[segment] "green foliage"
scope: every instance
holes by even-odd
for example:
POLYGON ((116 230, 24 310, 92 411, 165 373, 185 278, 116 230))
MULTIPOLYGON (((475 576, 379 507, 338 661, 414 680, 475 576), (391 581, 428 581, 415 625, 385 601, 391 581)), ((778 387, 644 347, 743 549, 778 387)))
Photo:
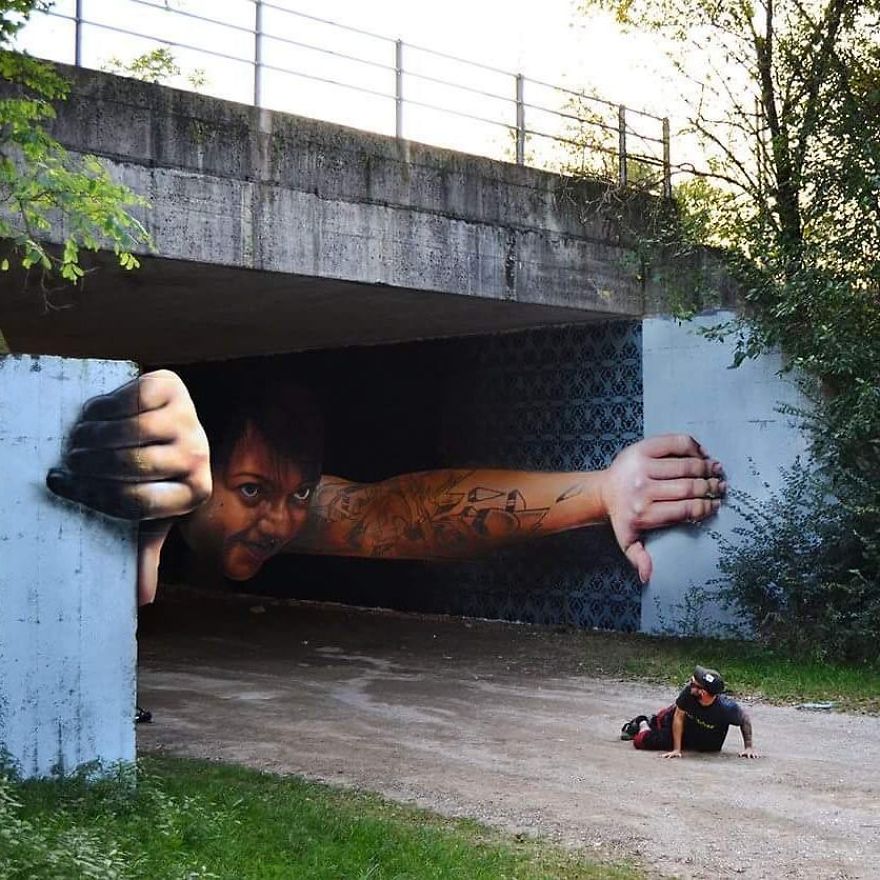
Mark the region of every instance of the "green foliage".
POLYGON ((876 658, 876 642, 880 627, 880 591, 860 573, 876 565, 877 536, 863 533, 866 511, 852 508, 834 495, 827 475, 798 461, 783 473, 780 490, 761 503, 746 494, 733 492, 731 502, 741 517, 741 525, 734 530, 734 540, 721 538, 720 570, 725 577, 719 580, 722 594, 762 641, 784 648, 790 656, 821 661, 830 659, 856 662, 876 658), (865 558, 873 551, 875 560, 865 558))
POLYGON ((635 880, 642 874, 626 867, 590 863, 545 844, 515 842, 473 822, 442 819, 422 811, 395 806, 375 797, 342 792, 298 780, 200 762, 164 759, 141 763, 135 780, 131 770, 123 770, 118 778, 90 783, 85 774, 69 779, 14 784, 0 780, 0 880, 208 880, 222 876, 254 880, 305 876, 311 880, 433 878, 448 880, 501 880, 515 876, 521 880, 635 880))
POLYGON ((126 62, 113 55, 108 61, 105 69, 109 72, 151 83, 165 83, 181 76, 196 90, 203 88, 207 81, 205 71, 197 67, 184 75, 171 50, 165 47, 157 47, 126 62))
POLYGON ((49 4, 40 0, 0 0, 0 78, 7 84, 0 105, 0 236, 6 249, 0 260, 0 271, 8 271, 16 264, 27 270, 37 269, 40 280, 39 290, 45 307, 51 306, 51 292, 57 278, 74 285, 82 279, 86 271, 81 261, 82 251, 113 250, 122 269, 130 270, 140 266, 134 250, 152 246, 148 232, 130 210, 146 207, 147 201, 113 180, 95 156, 73 156, 45 129, 56 113, 51 102, 68 98, 68 85, 50 65, 9 49, 11 41, 33 11, 45 9, 49 4), (64 238, 60 248, 46 243, 51 229, 63 229, 64 238))
POLYGON ((880 528, 880 210, 880 2, 875 0, 664 0, 583 0, 582 6, 609 9, 626 25, 655 30, 675 41, 678 72, 700 85, 690 113, 689 130, 698 137, 706 158, 698 176, 677 189, 679 212, 671 224, 660 216, 648 238, 716 247, 739 286, 742 309, 734 321, 710 329, 709 336, 736 340, 735 365, 778 345, 786 356, 788 369, 798 371, 813 407, 801 415, 811 435, 822 486, 811 491, 793 477, 773 505, 778 516, 763 521, 763 553, 759 530, 748 535, 739 564, 730 556, 728 570, 743 601, 751 596, 751 619, 763 622, 762 571, 776 570, 773 590, 789 590, 792 608, 809 607, 822 621, 810 634, 829 655, 854 656, 880 636, 880 623, 875 610, 880 584, 876 536, 880 528), (798 514, 800 502, 812 504, 822 531, 793 528, 791 522, 808 523, 810 513, 798 514), (864 616, 850 611, 858 602, 866 606, 864 616), (830 598, 824 615, 820 595, 830 598), (816 540, 829 546, 817 553, 816 540))
POLYGON ((23 806, 17 786, 6 776, 0 774, 0 880, 94 880, 124 880, 132 876, 126 869, 126 861, 117 848, 94 830, 68 826, 60 815, 47 817, 36 822, 23 817, 23 806))

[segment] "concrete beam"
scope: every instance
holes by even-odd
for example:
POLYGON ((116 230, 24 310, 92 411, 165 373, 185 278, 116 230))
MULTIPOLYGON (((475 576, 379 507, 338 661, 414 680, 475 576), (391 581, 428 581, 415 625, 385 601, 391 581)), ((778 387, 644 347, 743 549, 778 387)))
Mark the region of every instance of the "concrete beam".
POLYGON ((154 207, 143 217, 159 248, 146 273, 128 275, 104 267, 90 276, 71 309, 42 318, 39 297, 20 297, 20 281, 5 272, 0 280, 0 324, 15 350, 176 361, 471 334, 642 314, 645 297, 655 295, 640 277, 638 263, 610 213, 583 207, 599 201, 600 186, 534 170, 82 69, 61 68, 72 81, 71 99, 59 105, 53 133, 74 152, 99 155, 115 176, 149 198, 154 207), (154 335, 151 344, 141 339, 147 329, 154 335))

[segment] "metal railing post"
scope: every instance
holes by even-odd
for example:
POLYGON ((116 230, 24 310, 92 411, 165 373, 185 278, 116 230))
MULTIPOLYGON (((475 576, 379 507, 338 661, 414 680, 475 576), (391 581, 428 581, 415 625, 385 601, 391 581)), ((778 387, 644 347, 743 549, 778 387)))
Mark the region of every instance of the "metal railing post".
POLYGON ((403 40, 397 39, 395 45, 395 126, 396 138, 403 139, 403 40))
POLYGON ((254 35, 255 39, 254 60, 254 106, 260 108, 262 101, 262 64, 263 8, 262 0, 255 0, 255 24, 254 35))
POLYGON ((76 0, 75 9, 75 54, 74 63, 76 67, 82 67, 82 41, 83 19, 83 12, 82 8, 83 0, 76 0))
POLYGON ((619 186, 622 188, 627 186, 627 155, 626 132, 626 117, 625 106, 620 105, 618 109, 618 147, 619 157, 618 180, 619 186))
POLYGON ((672 196, 671 167, 670 132, 670 125, 668 117, 663 117, 662 122, 663 160, 663 196, 669 200, 672 196))
POLYGON ((522 74, 516 74, 516 164, 520 165, 524 165, 525 159, 525 115, 524 92, 524 78, 522 74))

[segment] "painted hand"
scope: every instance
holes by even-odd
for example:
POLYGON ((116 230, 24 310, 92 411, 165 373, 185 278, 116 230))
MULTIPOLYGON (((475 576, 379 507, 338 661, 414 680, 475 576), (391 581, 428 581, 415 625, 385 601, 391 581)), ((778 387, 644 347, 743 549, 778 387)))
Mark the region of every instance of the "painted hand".
POLYGON ((649 529, 689 522, 698 522, 715 513, 726 490, 721 464, 710 458, 696 440, 687 435, 670 434, 652 437, 631 446, 620 453, 605 473, 602 492, 603 502, 619 545, 631 563, 637 569, 641 582, 646 584, 652 574, 652 561, 641 540, 642 533, 649 529))
POLYGON ((159 549, 171 525, 170 519, 192 511, 210 496, 212 487, 207 439, 185 385, 175 373, 163 370, 144 375, 109 394, 88 400, 70 434, 63 462, 47 474, 47 487, 55 493, 109 515, 130 520, 148 520, 152 522, 142 528, 140 544, 139 582, 142 600, 150 601, 146 594, 155 590, 155 571, 159 549))

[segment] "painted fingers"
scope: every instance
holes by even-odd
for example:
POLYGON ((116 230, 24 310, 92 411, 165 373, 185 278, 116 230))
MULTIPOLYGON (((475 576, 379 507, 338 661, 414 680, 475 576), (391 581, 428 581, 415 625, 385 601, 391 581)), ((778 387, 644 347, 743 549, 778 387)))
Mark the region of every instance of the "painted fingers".
POLYGON ((186 388, 176 374, 165 370, 147 374, 107 395, 94 398, 86 403, 69 437, 68 447, 60 467, 52 469, 47 476, 47 485, 55 493, 109 515, 132 520, 158 519, 182 515, 192 510, 209 497, 211 489, 208 443, 186 388))
POLYGON ((672 434, 649 438, 626 449, 619 454, 605 475, 603 494, 606 509, 620 547, 637 571, 642 582, 647 582, 652 572, 652 562, 642 540, 642 534, 647 530, 684 523, 697 523, 713 515, 719 508, 727 487, 721 464, 708 456, 704 448, 690 435, 672 434))

